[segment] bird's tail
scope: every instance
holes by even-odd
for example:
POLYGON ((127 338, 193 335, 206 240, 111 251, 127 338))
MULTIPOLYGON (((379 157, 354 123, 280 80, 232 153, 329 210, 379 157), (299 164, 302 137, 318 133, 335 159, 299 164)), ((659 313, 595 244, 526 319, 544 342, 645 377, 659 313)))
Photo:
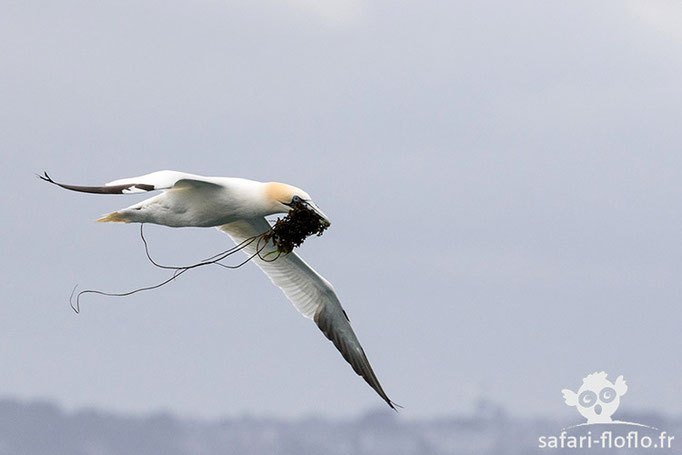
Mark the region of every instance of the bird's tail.
POLYGON ((120 222, 129 223, 132 221, 127 216, 122 213, 117 211, 118 212, 112 212, 107 214, 96 220, 98 222, 120 222))

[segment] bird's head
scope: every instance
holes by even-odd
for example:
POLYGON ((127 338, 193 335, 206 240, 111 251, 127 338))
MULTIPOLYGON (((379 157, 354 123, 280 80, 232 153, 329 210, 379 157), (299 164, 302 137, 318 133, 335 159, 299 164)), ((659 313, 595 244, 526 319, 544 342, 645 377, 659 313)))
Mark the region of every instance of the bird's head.
POLYGON ((330 222, 327 217, 313 201, 309 194, 297 187, 283 183, 273 182, 265 183, 265 195, 268 206, 272 210, 272 214, 277 213, 285 213, 289 211, 293 205, 300 202, 307 209, 312 211, 328 223, 330 222))

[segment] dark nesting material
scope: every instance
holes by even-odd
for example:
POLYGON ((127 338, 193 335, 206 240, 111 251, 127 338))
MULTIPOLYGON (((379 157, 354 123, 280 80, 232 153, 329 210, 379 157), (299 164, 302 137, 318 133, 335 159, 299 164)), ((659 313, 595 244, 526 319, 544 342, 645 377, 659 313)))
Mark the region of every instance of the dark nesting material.
POLYGON ((276 246, 279 253, 289 253, 296 247, 300 246, 308 236, 315 234, 319 237, 330 226, 329 222, 310 209, 305 202, 301 201, 291 203, 291 209, 285 217, 277 220, 268 233, 264 235, 264 241, 271 241, 276 246))

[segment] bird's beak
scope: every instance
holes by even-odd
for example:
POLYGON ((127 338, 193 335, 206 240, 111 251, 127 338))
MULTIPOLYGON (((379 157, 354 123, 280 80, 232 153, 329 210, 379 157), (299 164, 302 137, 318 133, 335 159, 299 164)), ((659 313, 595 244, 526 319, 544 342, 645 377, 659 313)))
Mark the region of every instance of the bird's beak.
POLYGON ((329 220, 325 214, 319 208, 314 202, 310 201, 305 201, 305 203, 309 208, 311 210, 315 213, 321 218, 328 224, 331 224, 329 220))

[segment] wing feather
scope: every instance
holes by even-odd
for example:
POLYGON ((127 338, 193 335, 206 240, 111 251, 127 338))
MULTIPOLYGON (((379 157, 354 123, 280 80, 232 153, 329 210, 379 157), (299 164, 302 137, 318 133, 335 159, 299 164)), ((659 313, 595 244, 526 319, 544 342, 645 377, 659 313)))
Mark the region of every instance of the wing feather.
MULTIPOLYGON (((363 378, 393 410, 395 404, 389 399, 379 382, 356 336, 331 284, 308 265, 296 253, 292 252, 271 262, 264 260, 257 256, 252 259, 264 272, 275 285, 279 287, 293 304, 305 317, 313 319, 320 329, 339 351, 355 372, 363 378)), ((245 240, 263 233, 269 230, 270 224, 263 218, 243 220, 217 227, 231 236, 238 245, 245 240)), ((250 256, 256 253, 257 244, 253 242, 243 250, 250 256)), ((260 243, 259 247, 263 247, 262 256, 275 249, 273 245, 260 243)))
POLYGON ((186 179, 188 180, 205 181, 207 178, 198 175, 175 171, 165 170, 163 171, 158 171, 148 174, 142 176, 120 179, 107 183, 106 186, 115 186, 128 185, 132 184, 136 185, 141 183, 153 186, 155 190, 168 189, 173 187, 178 181, 186 179))
POLYGON ((137 177, 121 179, 110 182, 102 186, 86 186, 65 184, 56 182, 45 172, 39 178, 68 190, 97 194, 124 194, 141 193, 172 188, 179 180, 189 180, 204 181, 204 177, 191 174, 174 171, 158 171, 150 174, 137 177))

